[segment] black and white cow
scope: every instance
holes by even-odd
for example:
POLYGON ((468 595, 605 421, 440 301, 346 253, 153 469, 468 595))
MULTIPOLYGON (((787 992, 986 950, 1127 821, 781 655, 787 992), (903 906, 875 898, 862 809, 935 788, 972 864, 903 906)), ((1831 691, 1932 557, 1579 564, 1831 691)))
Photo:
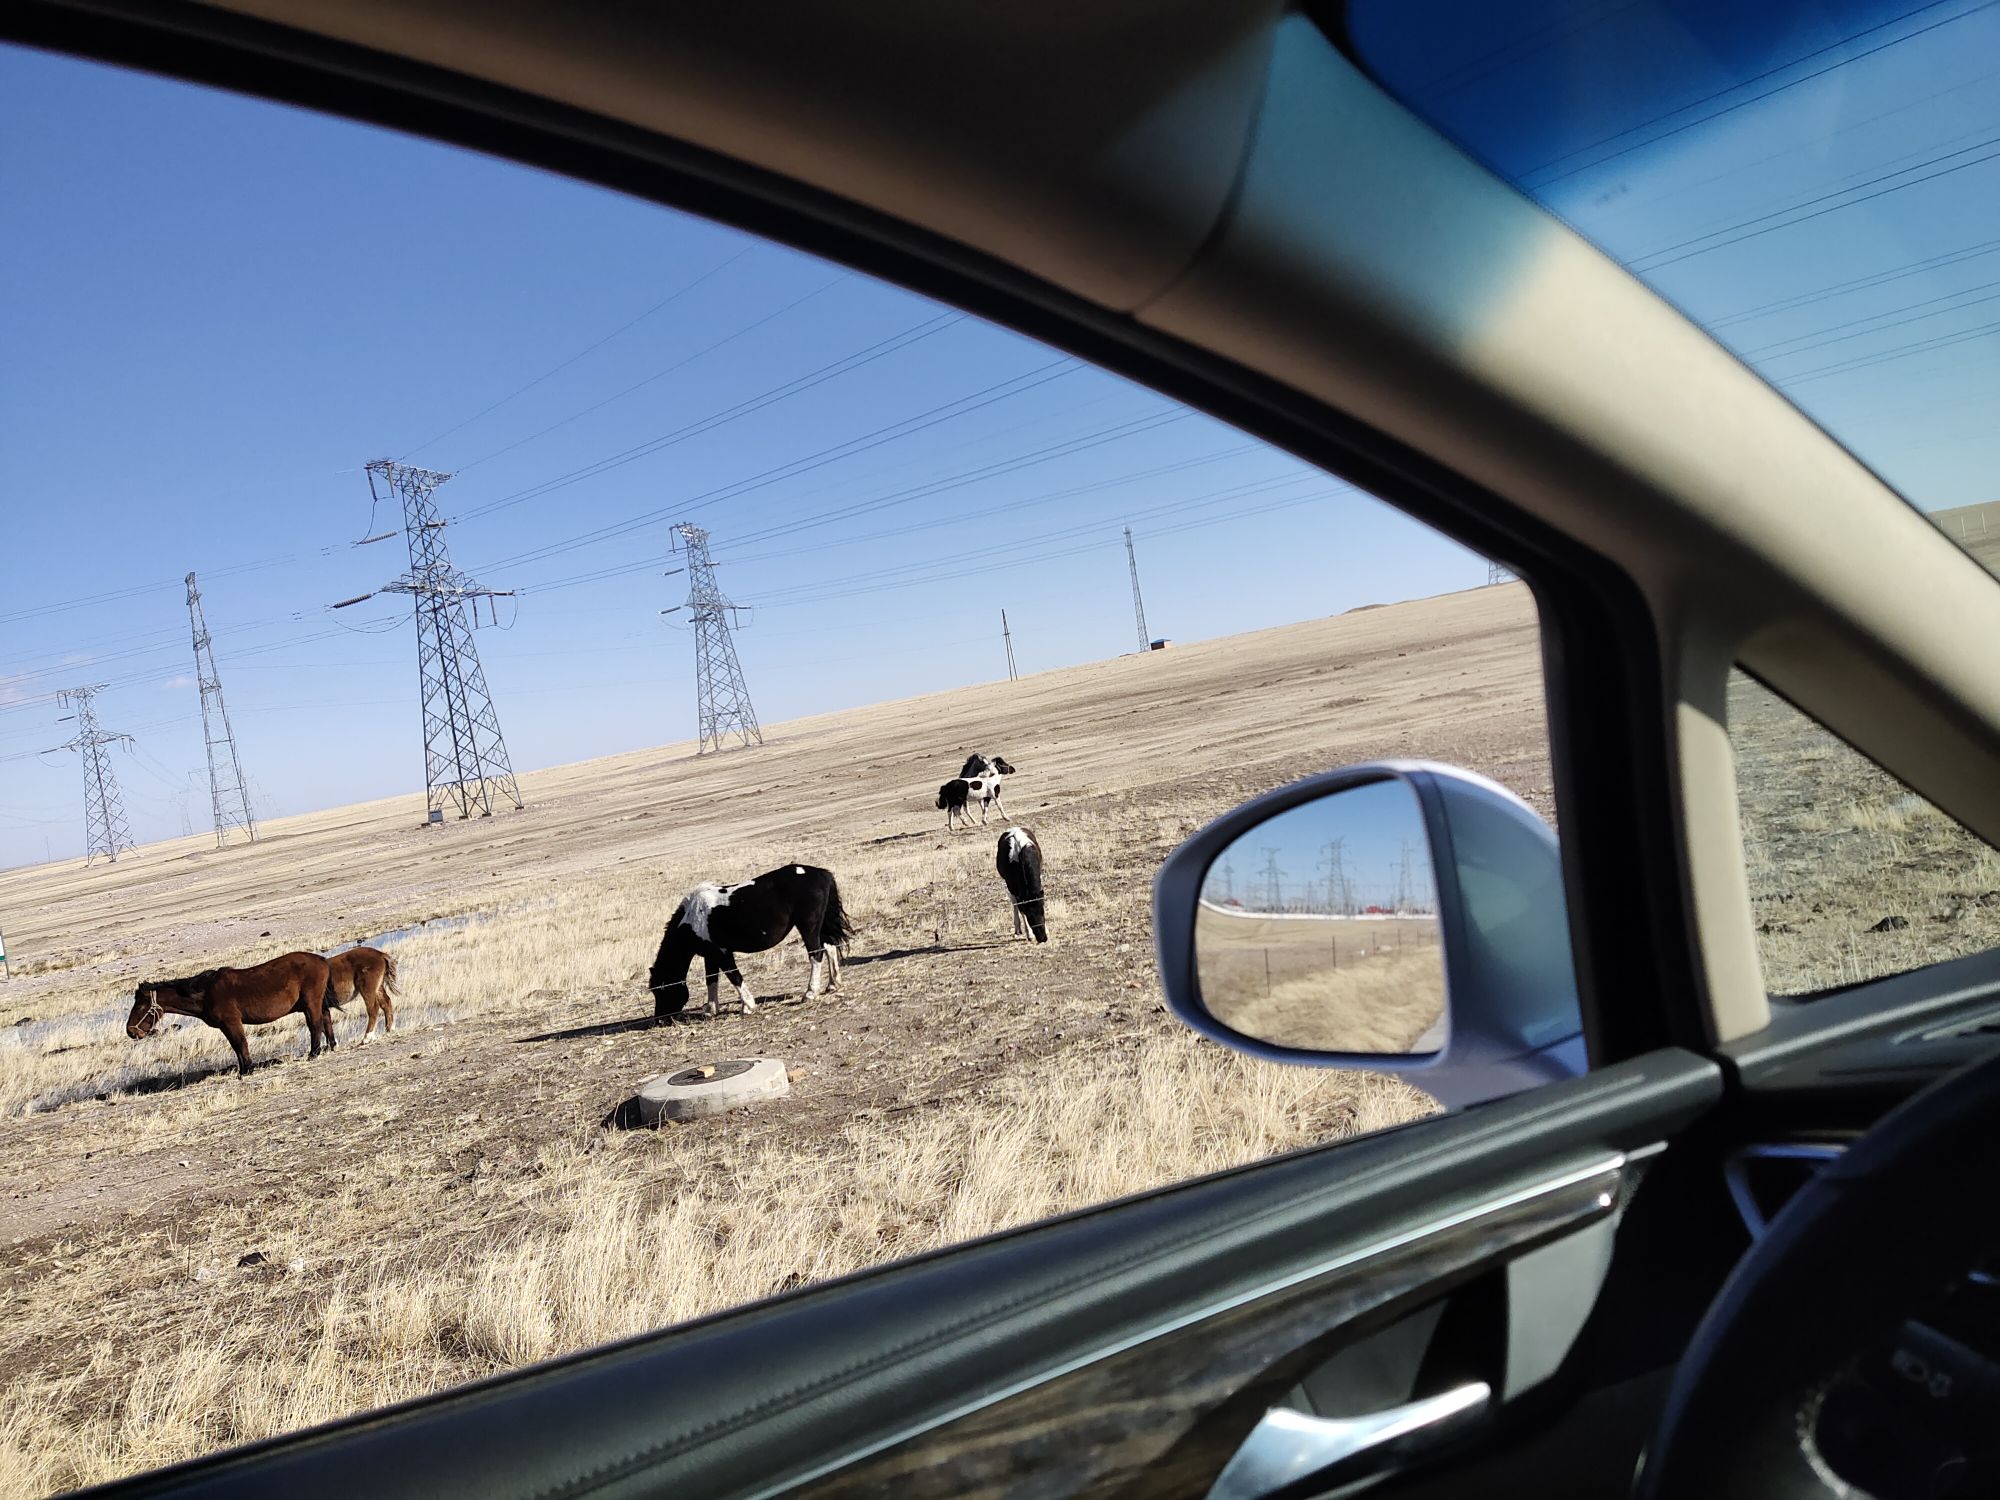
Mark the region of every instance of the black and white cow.
POLYGON ((736 953, 768 951, 796 929, 812 962, 805 1000, 819 996, 824 965, 829 990, 838 987, 841 948, 852 936, 833 873, 821 868, 793 864, 730 886, 699 885, 684 898, 668 923, 648 980, 659 1024, 684 1020, 689 994, 687 975, 695 956, 705 960, 708 1017, 718 1014, 718 978, 725 973, 737 991, 746 1014, 757 1005, 738 968, 736 953))
POLYGON ((974 804, 979 807, 981 825, 986 823, 988 806, 997 806, 1003 817, 1007 815, 1001 799, 1002 782, 1007 775, 1015 774, 1015 769, 1002 758, 976 754, 968 758, 960 776, 940 786, 936 807, 947 812, 947 829, 951 832, 957 820, 969 823, 969 811, 974 804))
POLYGON ((1037 943, 1047 942, 1041 850, 1032 832, 1024 827, 1015 826, 1000 835, 996 853, 996 867, 1009 893, 1014 933, 1018 936, 1026 927, 1037 943))

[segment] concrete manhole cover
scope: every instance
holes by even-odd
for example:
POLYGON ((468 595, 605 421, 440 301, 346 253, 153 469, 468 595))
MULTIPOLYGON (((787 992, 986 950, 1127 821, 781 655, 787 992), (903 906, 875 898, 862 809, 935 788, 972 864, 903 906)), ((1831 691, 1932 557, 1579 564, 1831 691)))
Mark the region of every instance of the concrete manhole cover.
POLYGON ((640 1119, 653 1125, 664 1119, 682 1120, 717 1114, 790 1093, 790 1084, 787 1066, 778 1058, 731 1060, 687 1067, 646 1081, 639 1087, 635 1100, 640 1119))

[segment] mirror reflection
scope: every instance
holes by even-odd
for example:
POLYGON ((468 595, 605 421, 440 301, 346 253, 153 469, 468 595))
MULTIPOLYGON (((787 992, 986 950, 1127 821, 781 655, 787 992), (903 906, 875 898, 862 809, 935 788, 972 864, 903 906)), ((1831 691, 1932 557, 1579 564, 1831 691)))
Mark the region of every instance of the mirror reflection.
POLYGON ((1196 967, 1204 1005, 1217 1020, 1248 1037, 1283 1046, 1362 1053, 1404 1055, 1439 1051, 1445 1040, 1445 979, 1430 845, 1414 790, 1393 779, 1351 787, 1277 814, 1229 844, 1205 874, 1196 920, 1196 967))

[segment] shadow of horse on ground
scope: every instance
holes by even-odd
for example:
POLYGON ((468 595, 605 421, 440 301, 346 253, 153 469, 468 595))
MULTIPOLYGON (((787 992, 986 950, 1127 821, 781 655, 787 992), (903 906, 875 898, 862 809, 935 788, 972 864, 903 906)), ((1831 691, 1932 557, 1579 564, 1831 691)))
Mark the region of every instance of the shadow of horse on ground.
POLYGON ((618 1021, 606 1022, 550 1031, 514 1039, 516 1045, 606 1037, 631 1033, 654 1028, 657 1023, 651 1015, 618 1021))

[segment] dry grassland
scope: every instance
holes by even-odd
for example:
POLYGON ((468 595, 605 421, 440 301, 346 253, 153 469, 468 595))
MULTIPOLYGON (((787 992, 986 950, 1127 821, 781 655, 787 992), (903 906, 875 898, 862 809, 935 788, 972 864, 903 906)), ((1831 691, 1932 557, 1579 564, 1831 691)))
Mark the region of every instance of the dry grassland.
POLYGON ((1847 985, 2000 945, 2000 854, 1756 682, 1738 673, 1731 686, 1728 714, 1737 760, 1747 865, 1766 985, 1775 994, 1801 994, 1847 985))
POLYGON ((1222 912, 1203 905, 1196 919, 1197 968, 1205 1002, 1220 1021, 1249 1036, 1283 1045, 1360 1053, 1396 1054, 1435 1049, 1433 1034, 1444 1014, 1444 970, 1436 919, 1352 920, 1259 917, 1222 912))
MULTIPOLYGON (((698 759, 682 744, 524 776, 528 811, 425 831, 412 798, 275 822, 256 846, 217 852, 196 839, 151 846, 109 868, 69 865, 0 874, 0 910, 31 975, 0 992, 0 1193, 8 1221, 0 1326, 0 1495, 39 1493, 274 1433, 1183 1177, 1414 1117, 1429 1101, 1382 1078, 1259 1065, 1189 1037, 1162 1010, 1150 953, 1150 878, 1163 854, 1196 826, 1249 794, 1308 772, 1380 755, 1435 755, 1497 776, 1549 811, 1546 741, 1532 610, 1523 588, 1506 586, 781 725, 762 750, 698 759), (653 1029, 642 974, 675 901, 697 879, 738 879, 795 859, 833 867, 860 931, 838 995, 668 1031, 653 1029), (220 1035, 186 1022, 136 1044, 121 1029, 135 980, 415 928, 393 942, 405 991, 394 1036, 308 1063, 296 1020, 251 1032, 258 1072, 236 1080, 220 1035), (946 836, 934 789, 974 749, 1001 752, 1022 769, 1007 798, 1047 851, 1051 943, 1014 940, 990 831, 946 836), (616 1129, 615 1112, 641 1078, 694 1061, 761 1053, 800 1070, 789 1099, 657 1134, 616 1129)), ((797 994, 807 965, 793 944, 744 962, 758 995, 797 994)))

